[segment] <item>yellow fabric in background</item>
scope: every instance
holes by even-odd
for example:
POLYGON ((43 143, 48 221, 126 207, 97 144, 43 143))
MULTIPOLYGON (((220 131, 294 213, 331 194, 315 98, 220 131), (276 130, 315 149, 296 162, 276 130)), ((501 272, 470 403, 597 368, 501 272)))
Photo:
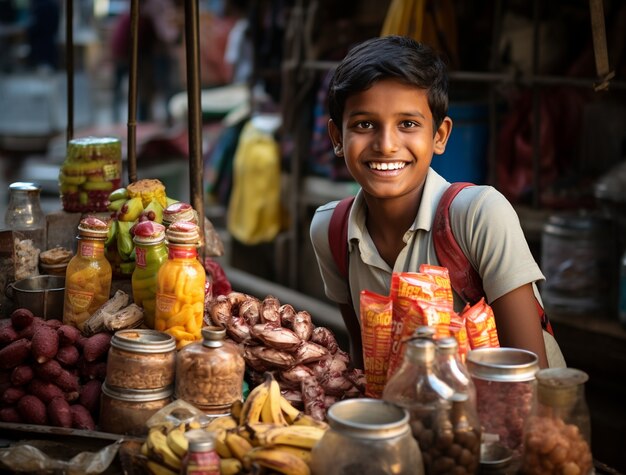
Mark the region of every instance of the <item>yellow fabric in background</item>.
POLYGON ((242 129, 235 154, 233 166, 233 187, 227 213, 227 228, 231 235, 244 244, 251 245, 273 241, 281 229, 280 174, 280 152, 278 144, 272 135, 256 128, 251 120, 242 129))

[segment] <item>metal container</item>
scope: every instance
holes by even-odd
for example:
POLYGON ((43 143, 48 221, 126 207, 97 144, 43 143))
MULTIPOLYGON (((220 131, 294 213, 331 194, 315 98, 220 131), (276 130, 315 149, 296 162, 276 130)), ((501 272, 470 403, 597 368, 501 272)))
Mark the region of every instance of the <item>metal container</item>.
POLYGON ((42 275, 25 278, 9 284, 6 291, 7 295, 14 303, 14 308, 27 308, 36 316, 46 319, 62 319, 65 287, 65 278, 60 276, 42 275))
POLYGON ((538 356, 532 352, 514 348, 481 348, 469 352, 466 362, 468 370, 474 382, 476 388, 477 406, 479 419, 483 428, 483 441, 497 442, 513 452, 514 456, 520 456, 524 423, 531 409, 531 403, 536 374, 539 369, 538 356))
POLYGON ((363 475, 398 474, 424 475, 424 471, 421 453, 417 442, 411 435, 408 412, 400 407, 382 400, 363 398, 343 400, 332 405, 326 413, 330 427, 312 451, 310 467, 313 474, 334 475, 356 473, 363 475))

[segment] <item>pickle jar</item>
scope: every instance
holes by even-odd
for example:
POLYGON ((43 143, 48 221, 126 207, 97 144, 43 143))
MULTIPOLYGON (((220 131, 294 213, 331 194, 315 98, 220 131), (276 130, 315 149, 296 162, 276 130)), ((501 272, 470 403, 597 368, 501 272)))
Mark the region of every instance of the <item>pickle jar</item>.
POLYGON ((154 329, 156 298, 157 274, 161 266, 167 259, 168 252, 165 243, 165 226, 152 221, 144 221, 135 225, 133 238, 136 253, 135 266, 131 279, 134 303, 143 308, 144 312, 144 323, 149 328, 154 329))
POLYGON ((530 412, 535 376, 539 368, 537 355, 530 351, 513 348, 499 347, 501 348, 481 348, 470 351, 467 357, 467 367, 476 388, 477 410, 483 430, 483 438, 511 450, 514 463, 520 460, 524 423, 530 412))
POLYGON ((207 326, 202 329, 203 341, 190 344, 178 351, 176 363, 176 371, 175 396, 188 402, 208 414, 217 415, 228 414, 233 403, 242 399, 245 364, 240 348, 233 342, 225 339, 226 333, 224 327, 207 326))
POLYGON ((114 387, 132 389, 150 389, 163 388, 174 384, 176 358, 175 341, 173 337, 165 333, 147 329, 130 329, 126 330, 118 330, 112 337, 107 359, 106 380, 108 387, 114 387))
POLYGON ((109 299, 110 295, 112 276, 112 268, 104 254, 104 245, 108 232, 108 223, 92 216, 88 216, 80 221, 78 228, 77 247, 77 253, 72 258, 67 266, 65 288, 63 316, 63 323, 75 326, 82 331, 85 322, 93 313, 109 299))
POLYGON ((148 430, 146 423, 151 416, 172 402, 173 387, 140 390, 114 387, 108 385, 106 381, 102 385, 102 389, 99 419, 100 430, 111 433, 138 436, 146 435, 148 430))
POLYGON ((585 372, 572 368, 551 368, 539 370, 536 375, 536 382, 530 417, 526 421, 524 433, 524 449, 521 472, 525 474, 558 474, 573 473, 584 475, 592 474, 593 462, 590 446, 590 419, 584 393, 584 384, 589 379, 585 372))
POLYGON ((190 204, 183 202, 177 202, 171 204, 164 209, 163 214, 163 225, 167 227, 173 223, 179 221, 186 221, 198 224, 196 212, 190 204))
POLYGON ((409 416, 406 410, 396 405, 381 400, 368 398, 345 399, 334 404, 328 409, 327 416, 330 427, 312 450, 310 466, 313 474, 335 475, 353 473, 365 475, 392 474, 405 475, 423 475, 424 471, 420 449, 409 428, 409 416))
POLYGON ((179 221, 170 225, 166 232, 166 239, 168 250, 168 258, 161 266, 157 274, 155 322, 155 330, 168 332, 176 339, 178 350, 188 344, 201 339, 201 329, 203 325, 206 275, 204 268, 197 258, 197 249, 200 239, 199 229, 197 225, 187 221, 179 221))
POLYGON ((9 185, 9 203, 5 212, 4 221, 6 227, 14 231, 18 231, 24 240, 28 239, 32 241, 32 245, 36 250, 45 251, 46 243, 46 237, 45 216, 41 208, 40 199, 41 187, 39 184, 30 182, 14 182, 9 185))

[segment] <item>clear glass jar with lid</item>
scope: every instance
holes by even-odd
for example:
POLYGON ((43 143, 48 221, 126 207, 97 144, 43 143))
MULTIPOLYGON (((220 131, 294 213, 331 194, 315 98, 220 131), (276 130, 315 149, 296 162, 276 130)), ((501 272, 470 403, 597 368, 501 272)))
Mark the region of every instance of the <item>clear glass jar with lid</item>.
POLYGON ((344 399, 334 404, 328 409, 327 416, 330 427, 312 450, 310 466, 313 474, 336 475, 350 473, 357 473, 363 475, 394 474, 403 475, 424 475, 422 459, 419 446, 411 434, 408 411, 398 406, 382 400, 368 398, 344 399))
POLYGON ((229 413, 231 407, 234 402, 242 399, 245 364, 240 348, 233 342, 229 340, 225 340, 226 332, 223 327, 207 326, 202 329, 203 341, 190 344, 178 351, 176 363, 176 373, 175 392, 176 398, 184 400, 208 414, 220 415, 229 413))
POLYGON ((40 199, 41 187, 39 184, 31 182, 14 182, 9 185, 9 202, 4 217, 5 228, 15 231, 19 231, 23 240, 27 239, 31 240, 34 247, 41 251, 45 250, 46 244, 46 227, 45 216, 41 207, 40 199))
POLYGON ((220 475, 220 458, 215 449, 215 438, 213 433, 200 429, 193 429, 185 433, 185 436, 188 440, 188 449, 182 460, 181 467, 181 475, 220 475))
POLYGON ((587 475, 592 473, 593 461, 590 446, 590 417, 584 393, 584 384, 589 379, 585 372, 572 368, 552 368, 539 370, 536 375, 536 384, 530 417, 526 421, 524 433, 524 451, 521 472, 525 474, 574 474, 587 475))
POLYGON ((111 344, 108 354, 106 373, 107 386, 131 389, 155 389, 173 385, 175 380, 176 344, 173 337, 165 333, 147 329, 130 329, 126 330, 119 330, 111 337, 111 344))

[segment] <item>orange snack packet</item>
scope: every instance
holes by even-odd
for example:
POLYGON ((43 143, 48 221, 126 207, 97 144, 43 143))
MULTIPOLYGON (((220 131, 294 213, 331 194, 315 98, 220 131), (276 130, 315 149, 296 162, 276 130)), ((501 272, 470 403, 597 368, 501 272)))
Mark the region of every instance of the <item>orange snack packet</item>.
POLYGON ((364 368, 366 380, 366 397, 381 398, 387 379, 387 373, 390 350, 392 343, 391 333, 393 316, 392 311, 393 306, 391 297, 383 296, 367 290, 362 290, 360 296, 360 313, 364 368))
POLYGON ((495 318, 492 308, 486 303, 484 298, 472 306, 467 305, 460 316, 465 319, 465 324, 467 331, 469 343, 471 349, 490 347, 495 348, 500 346, 497 333, 495 318))
POLYGON ((450 334, 457 340, 458 348, 458 353, 461 361, 465 362, 467 354, 470 348, 467 330, 465 321, 465 317, 455 312, 451 315, 450 328, 450 334))

